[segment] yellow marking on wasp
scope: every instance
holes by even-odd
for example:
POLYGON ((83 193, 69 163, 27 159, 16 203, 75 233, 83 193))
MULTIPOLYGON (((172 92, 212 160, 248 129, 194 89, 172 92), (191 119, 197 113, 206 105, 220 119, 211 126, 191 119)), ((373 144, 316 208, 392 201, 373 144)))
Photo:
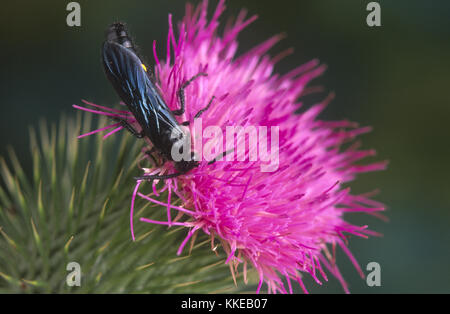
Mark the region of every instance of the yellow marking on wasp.
POLYGON ((141 64, 141 65, 145 72, 147 72, 147 67, 143 64, 141 64))

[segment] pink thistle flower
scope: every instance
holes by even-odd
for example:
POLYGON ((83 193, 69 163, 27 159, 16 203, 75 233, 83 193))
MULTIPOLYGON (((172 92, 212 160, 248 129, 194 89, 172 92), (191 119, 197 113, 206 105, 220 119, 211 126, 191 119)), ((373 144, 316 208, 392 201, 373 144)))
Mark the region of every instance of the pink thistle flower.
MULTIPOLYGON (((336 245, 343 249, 363 278, 363 272, 347 247, 346 233, 362 237, 377 234, 363 226, 356 226, 345 221, 343 217, 345 212, 364 212, 379 217, 384 205, 370 199, 371 194, 353 195, 343 184, 353 180, 358 173, 385 169, 386 161, 362 165, 355 162, 376 153, 372 150, 361 150, 358 142, 343 150, 342 145, 352 141, 359 135, 371 129, 346 121, 321 121, 317 117, 332 99, 332 95, 298 115, 292 113, 302 105, 297 98, 318 89, 306 87, 309 82, 324 72, 326 67, 313 60, 283 75, 274 74, 274 65, 283 55, 271 58, 266 53, 282 36, 274 36, 241 56, 236 56, 238 44, 237 36, 246 26, 255 20, 255 16, 246 19, 245 11, 241 12, 234 23, 226 28, 222 35, 218 35, 219 19, 225 8, 224 1, 220 1, 210 21, 207 20, 207 0, 197 7, 186 5, 186 15, 178 27, 178 36, 175 35, 170 14, 166 56, 164 60, 158 58, 154 44, 155 73, 163 97, 171 109, 179 108, 176 92, 185 81, 200 72, 206 72, 209 76, 199 78, 186 88, 186 113, 179 121, 191 121, 190 130, 193 138, 200 136, 203 147, 212 144, 193 128, 194 115, 208 103, 212 96, 216 97, 209 110, 202 115, 202 127, 219 126, 223 131, 228 126, 256 126, 279 127, 278 142, 279 168, 272 172, 261 172, 264 160, 249 161, 252 150, 245 150, 246 161, 224 161, 211 163, 202 159, 198 167, 183 175, 163 182, 153 181, 151 194, 139 193, 143 181, 138 181, 134 190, 130 215, 131 231, 134 240, 133 221, 133 207, 137 196, 167 208, 168 221, 156 221, 141 217, 140 221, 157 224, 186 226, 191 229, 177 251, 179 255, 188 241, 200 230, 211 236, 211 247, 215 249, 213 240, 218 238, 228 256, 226 261, 234 278, 240 264, 247 283, 247 266, 253 266, 259 274, 258 293, 263 283, 267 284, 269 293, 292 292, 292 281, 298 282, 302 289, 307 292, 302 280, 302 273, 308 273, 316 282, 327 281, 326 269, 338 279, 347 293, 348 288, 336 264, 334 256, 336 245), (174 198, 181 198, 182 206, 172 205, 174 198), (167 192, 167 201, 160 200, 162 192, 167 192), (181 223, 180 218, 185 215, 190 218, 181 223), (179 213, 173 220, 172 211, 179 213), (283 283, 283 276, 287 283, 287 289, 283 283)), ((131 113, 83 102, 96 109, 77 106, 73 107, 97 114, 126 119, 139 128, 131 113)), ((145 174, 165 174, 174 172, 173 163, 167 162, 162 166, 144 170, 145 174)), ((107 137, 123 128, 116 123, 80 136, 108 130, 107 137)))

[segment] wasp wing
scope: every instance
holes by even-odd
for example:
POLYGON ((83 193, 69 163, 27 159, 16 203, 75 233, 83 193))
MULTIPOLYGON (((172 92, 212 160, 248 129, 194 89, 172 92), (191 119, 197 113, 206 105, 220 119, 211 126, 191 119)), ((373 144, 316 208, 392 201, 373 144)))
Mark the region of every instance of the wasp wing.
POLYGON ((170 110, 167 106, 150 79, 145 66, 134 51, 115 42, 106 41, 103 46, 102 54, 105 73, 120 97, 127 105, 146 134, 156 147, 165 143, 158 143, 163 138, 167 137, 165 133, 174 131, 174 129, 181 132, 180 126, 170 110))

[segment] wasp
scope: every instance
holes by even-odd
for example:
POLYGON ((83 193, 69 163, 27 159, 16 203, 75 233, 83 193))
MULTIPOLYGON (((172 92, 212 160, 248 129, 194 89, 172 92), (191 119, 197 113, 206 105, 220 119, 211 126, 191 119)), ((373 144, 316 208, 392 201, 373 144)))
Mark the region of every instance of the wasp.
MULTIPOLYGON (((183 83, 177 92, 177 96, 180 106, 178 110, 171 110, 164 100, 157 86, 155 76, 140 57, 124 23, 119 22, 111 24, 106 32, 106 38, 102 48, 102 59, 105 73, 118 95, 127 106, 141 128, 140 133, 126 120, 117 118, 121 125, 138 138, 148 138, 154 146, 147 154, 158 153, 164 161, 173 161, 176 173, 161 175, 147 175, 135 177, 136 180, 149 180, 173 178, 186 173, 200 164, 192 158, 188 160, 174 161, 171 154, 174 144, 184 147, 183 142, 190 140, 190 134, 182 129, 182 125, 189 126, 189 121, 179 123, 175 117, 185 113, 185 88, 196 79, 201 76, 207 76, 207 73, 201 72, 183 83)), ((214 95, 205 108, 201 109, 193 118, 196 119, 209 108, 214 98, 214 95)))

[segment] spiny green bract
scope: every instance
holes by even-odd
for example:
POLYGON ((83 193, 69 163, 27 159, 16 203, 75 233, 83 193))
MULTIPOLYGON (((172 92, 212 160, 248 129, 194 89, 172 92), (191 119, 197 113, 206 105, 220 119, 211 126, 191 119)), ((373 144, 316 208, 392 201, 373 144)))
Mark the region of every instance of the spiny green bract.
MULTIPOLYGON (((2 157, 0 167, 3 181, 0 190, 0 292, 7 293, 27 292, 64 293, 199 293, 234 292, 246 286, 242 283, 235 289, 228 265, 224 265, 225 255, 212 253, 209 238, 205 234, 198 237, 189 256, 187 248, 181 257, 176 256, 176 250, 188 231, 181 228, 150 225, 135 221, 136 242, 132 242, 129 227, 129 213, 130 199, 135 182, 132 177, 139 174, 137 163, 142 141, 138 141, 129 134, 124 134, 103 140, 102 135, 92 136, 78 140, 77 135, 92 129, 90 115, 78 115, 76 119, 61 119, 58 129, 54 124, 49 131, 45 122, 41 122, 38 134, 31 129, 30 137, 33 165, 32 179, 28 178, 11 148, 8 164, 2 157), (65 280, 69 273, 66 269, 68 262, 77 262, 81 267, 81 286, 69 287, 65 280)), ((157 220, 164 220, 166 213, 165 208, 151 205, 141 199, 135 206, 135 217, 142 216, 157 220)))

